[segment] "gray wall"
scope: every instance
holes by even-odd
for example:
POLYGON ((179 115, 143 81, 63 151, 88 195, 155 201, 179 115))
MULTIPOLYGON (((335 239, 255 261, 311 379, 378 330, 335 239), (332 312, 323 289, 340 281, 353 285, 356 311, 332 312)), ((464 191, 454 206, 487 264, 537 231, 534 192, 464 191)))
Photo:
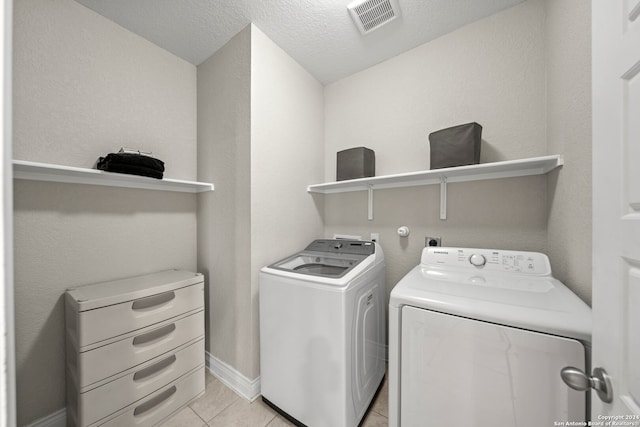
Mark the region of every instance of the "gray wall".
POLYGON ((152 151, 155 156, 166 161, 166 177, 189 180, 196 179, 196 70, 194 66, 134 34, 71 0, 17 0, 15 4, 14 21, 14 159, 92 168, 98 156, 118 149, 122 146, 152 151))
POLYGON ((566 163, 562 170, 549 175, 548 203, 549 211, 547 252, 550 257, 554 274, 587 302, 591 304, 592 281, 591 254, 592 250, 591 149, 592 136, 591 131, 591 3, 579 0, 545 0, 545 6, 547 11, 546 30, 547 96, 547 140, 549 153, 564 153, 566 163))
MULTIPOLYGON (((382 175, 429 169, 429 132, 454 125, 474 121, 484 125, 481 163, 547 155, 546 130, 545 8, 541 0, 530 0, 499 13, 471 24, 364 71, 327 86, 325 114, 326 122, 325 180, 335 180, 336 151, 363 145, 376 151, 376 175, 382 175)), ((547 178, 543 176, 448 184, 448 218, 444 222, 439 219, 439 186, 374 191, 374 221, 367 221, 366 192, 325 195, 325 219, 327 235, 335 232, 361 235, 367 239, 372 232, 379 232, 387 260, 387 289, 391 289, 399 279, 418 263, 425 235, 442 237, 444 245, 545 251, 547 235, 547 178), (401 239, 395 232, 402 225, 410 226, 411 235, 401 239)))
POLYGON ((307 184, 322 181, 323 103, 322 85, 263 34, 257 27, 251 25, 238 34, 220 50, 198 67, 198 160, 200 179, 214 181, 217 191, 199 197, 198 221, 199 225, 198 269, 208 274, 208 350, 215 357, 232 366, 249 379, 255 379, 259 373, 258 271, 263 266, 295 251, 322 234, 321 203, 306 193, 307 184))
POLYGON ((206 349, 214 356, 249 376, 252 372, 252 346, 250 282, 251 234, 250 138, 251 32, 248 26, 198 67, 198 170, 200 180, 210 180, 216 184, 216 192, 198 196, 198 270, 206 274, 207 319, 206 324, 207 334, 206 349))
MULTIPOLYGON (((71 0, 19 0, 15 2, 14 27, 14 157, 19 159, 91 168, 97 157, 125 146, 150 150, 167 163, 167 178, 196 179, 196 70, 193 66, 109 21, 71 0)), ((17 180, 14 187, 16 344, 18 423, 23 425, 65 407, 65 368, 63 296, 65 288, 172 268, 196 269, 196 195, 189 194, 27 181, 17 180)))

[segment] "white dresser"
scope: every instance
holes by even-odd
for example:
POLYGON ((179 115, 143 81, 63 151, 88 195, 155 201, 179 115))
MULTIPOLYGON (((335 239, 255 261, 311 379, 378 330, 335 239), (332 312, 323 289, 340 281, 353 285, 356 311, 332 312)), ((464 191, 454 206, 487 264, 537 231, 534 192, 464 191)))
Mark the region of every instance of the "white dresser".
POLYGON ((67 424, 71 426, 151 426, 166 418, 202 394, 205 388, 204 359, 204 278, 202 274, 181 270, 169 270, 162 272, 115 281, 84 286, 68 290, 66 294, 67 424))

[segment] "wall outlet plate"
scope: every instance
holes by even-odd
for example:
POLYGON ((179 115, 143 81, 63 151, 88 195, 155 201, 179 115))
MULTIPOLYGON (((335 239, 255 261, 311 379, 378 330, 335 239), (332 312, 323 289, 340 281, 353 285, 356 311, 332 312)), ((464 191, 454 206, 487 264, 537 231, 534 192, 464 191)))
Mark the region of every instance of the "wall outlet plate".
POLYGON ((425 247, 434 246, 438 247, 441 246, 441 237, 432 237, 429 236, 425 237, 425 247))

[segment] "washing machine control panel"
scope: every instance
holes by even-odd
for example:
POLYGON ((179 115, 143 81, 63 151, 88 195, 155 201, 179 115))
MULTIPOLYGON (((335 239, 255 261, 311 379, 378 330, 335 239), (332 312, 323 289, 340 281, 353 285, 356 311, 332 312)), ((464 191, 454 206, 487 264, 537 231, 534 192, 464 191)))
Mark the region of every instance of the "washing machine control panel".
POLYGON ((541 253, 534 252, 499 250, 471 248, 433 247, 428 247, 423 250, 421 262, 423 266, 447 267, 464 269, 516 273, 532 275, 550 275, 551 271, 548 257, 541 253))
POLYGON ((314 241, 305 248, 305 251, 310 251, 337 254, 368 255, 375 253, 375 244, 370 241, 334 239, 319 239, 314 241))

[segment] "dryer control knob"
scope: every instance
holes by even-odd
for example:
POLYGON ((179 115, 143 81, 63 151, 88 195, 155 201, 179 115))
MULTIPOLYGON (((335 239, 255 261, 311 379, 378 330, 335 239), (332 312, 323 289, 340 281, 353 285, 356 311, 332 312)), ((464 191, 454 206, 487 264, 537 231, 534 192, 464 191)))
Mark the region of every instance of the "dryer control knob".
POLYGON ((482 266, 486 264, 486 259, 483 255, 479 254, 472 254, 469 259, 469 262, 473 265, 477 267, 478 267, 482 266))

